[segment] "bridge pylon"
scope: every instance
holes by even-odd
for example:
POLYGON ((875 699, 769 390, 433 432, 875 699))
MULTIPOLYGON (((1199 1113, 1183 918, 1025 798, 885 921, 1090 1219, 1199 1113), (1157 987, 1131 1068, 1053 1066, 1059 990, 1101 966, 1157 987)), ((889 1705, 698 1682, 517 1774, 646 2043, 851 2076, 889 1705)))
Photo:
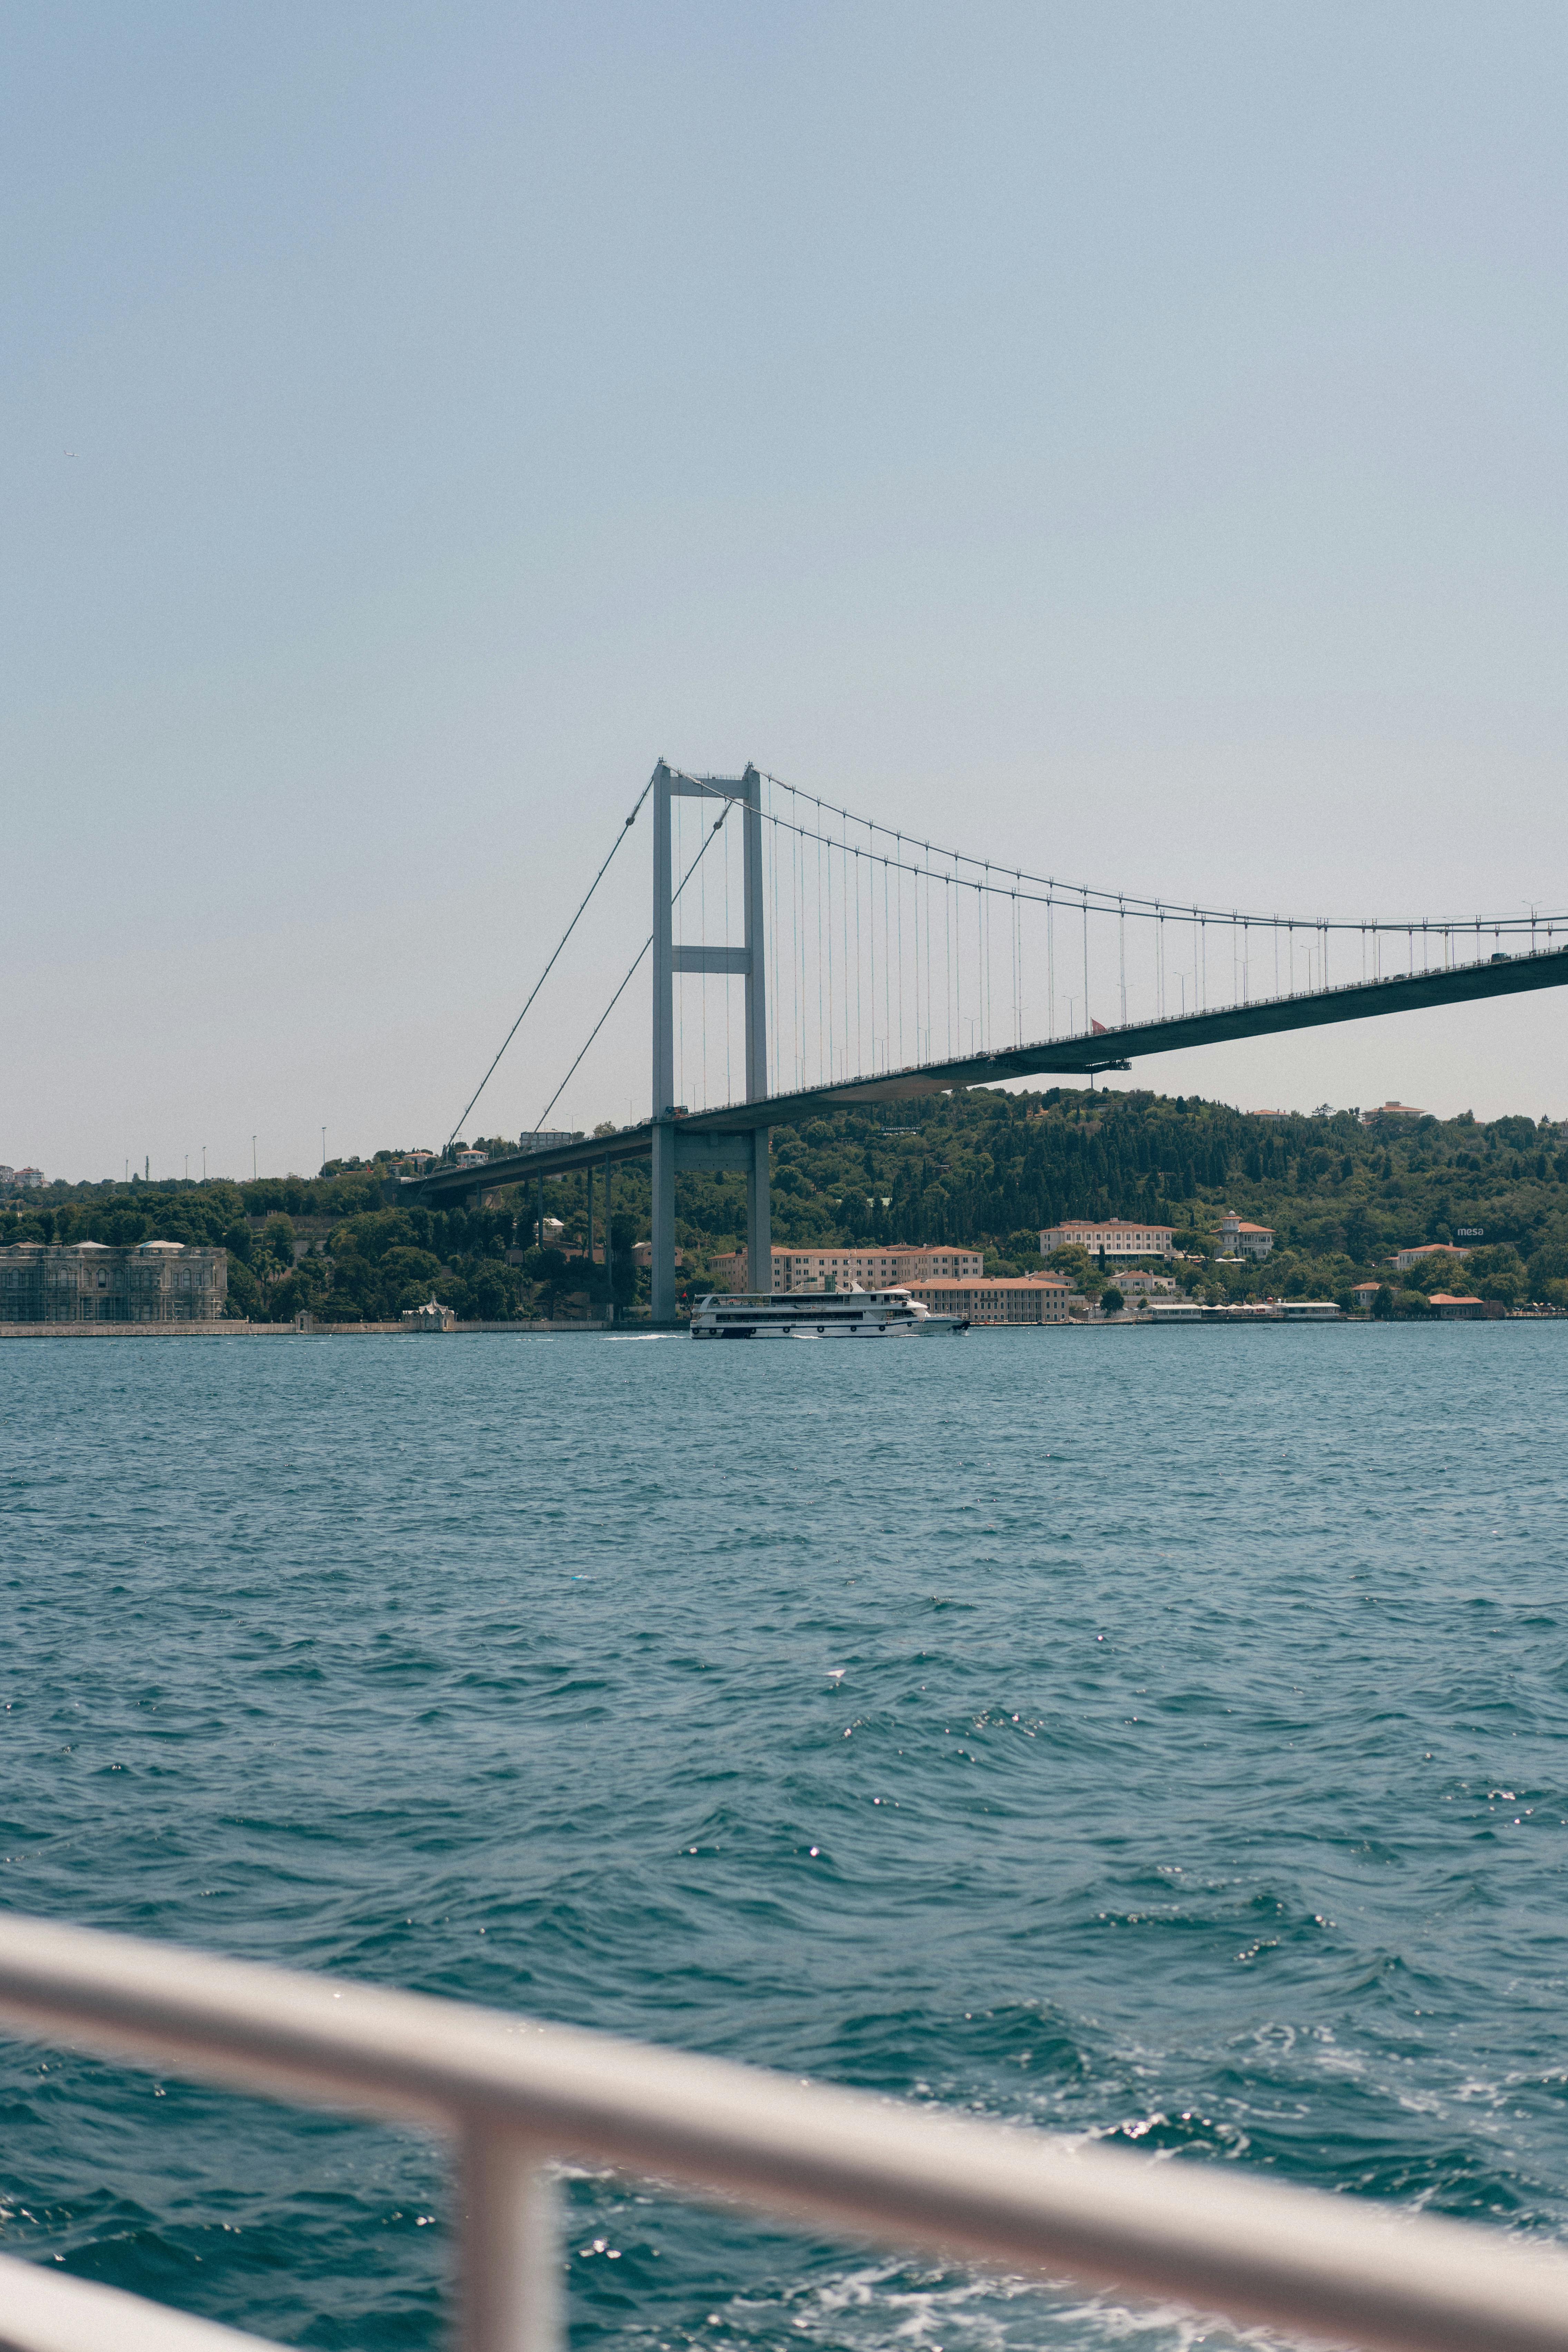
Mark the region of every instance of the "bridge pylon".
POLYGON ((747 1179, 747 1247, 750 1286, 771 1285, 770 1134, 766 1127, 686 1133, 675 1100, 675 982, 681 973, 743 975, 746 1101, 758 1101, 767 1094, 764 907, 761 776, 750 764, 740 778, 690 777, 659 761, 653 777, 653 904, 651 1317, 656 1325, 676 1320, 675 1181, 682 1169, 744 1172, 747 1179), (674 940, 671 803, 679 796, 711 801, 719 823, 738 807, 743 830, 743 939, 740 945, 677 945, 674 940))

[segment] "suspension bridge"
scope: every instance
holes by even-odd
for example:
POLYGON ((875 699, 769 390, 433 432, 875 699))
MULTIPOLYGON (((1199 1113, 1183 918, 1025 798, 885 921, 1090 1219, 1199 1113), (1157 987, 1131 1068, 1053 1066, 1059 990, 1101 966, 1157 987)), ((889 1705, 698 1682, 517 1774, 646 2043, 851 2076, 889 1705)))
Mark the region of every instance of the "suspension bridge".
POLYGON ((535 1124, 537 1133, 646 963, 651 965, 651 1116, 617 1131, 403 1179, 398 1198, 448 1204, 467 1194, 579 1171, 608 1172, 627 1159, 652 1162, 652 1319, 675 1319, 675 1181, 689 1170, 745 1174, 749 1266, 770 1267, 769 1131, 858 1105, 905 1101, 935 1091, 1047 1076, 1093 1078, 1151 1055, 1538 989, 1568 982, 1568 914, 1529 911, 1447 919, 1307 918, 1171 902, 1066 882, 940 846, 847 811, 750 765, 736 778, 690 773, 659 761, 452 1134, 455 1139, 488 1085, 647 803, 652 802, 652 928, 535 1124))

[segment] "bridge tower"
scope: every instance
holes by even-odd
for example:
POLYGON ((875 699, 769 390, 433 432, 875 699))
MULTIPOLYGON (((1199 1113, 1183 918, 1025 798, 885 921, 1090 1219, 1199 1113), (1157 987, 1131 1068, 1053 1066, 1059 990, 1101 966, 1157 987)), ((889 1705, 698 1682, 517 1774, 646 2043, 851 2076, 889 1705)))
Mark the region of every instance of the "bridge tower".
POLYGON ((763 870, 760 774, 751 764, 740 778, 694 778, 676 772, 660 761, 653 778, 653 941, 651 1311, 655 1324, 675 1321, 675 1180, 679 1170, 743 1171, 747 1179, 747 1243, 750 1287, 771 1286, 770 1130, 744 1126, 729 1132, 683 1133, 675 1101, 675 981, 681 972, 743 974, 746 1101, 759 1101, 767 1092, 763 870), (743 830, 743 940, 739 946, 678 946, 674 943, 671 803, 675 797, 695 797, 713 803, 716 816, 727 819, 731 803, 738 804, 743 830))

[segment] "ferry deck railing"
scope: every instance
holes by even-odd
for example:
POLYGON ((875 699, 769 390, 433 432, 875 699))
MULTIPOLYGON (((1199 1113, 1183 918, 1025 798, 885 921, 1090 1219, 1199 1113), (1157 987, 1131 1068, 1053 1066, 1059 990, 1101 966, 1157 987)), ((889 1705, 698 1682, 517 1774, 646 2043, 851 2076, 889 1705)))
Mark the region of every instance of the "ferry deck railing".
MULTIPOLYGON (((0 1914, 0 2021, 17 2032, 242 2091, 432 2128, 454 2144, 458 2169, 458 2337, 463 2352, 558 2352, 563 2324, 552 2160, 610 2169, 848 2239, 955 2260, 983 2270, 1173 2300, 1235 2320, 1382 2352, 1568 2352, 1568 2252, 1487 2229, 1245 2177, 1227 2165, 1157 2159, 444 2000, 216 1958, 178 1947, 0 1914)), ((262 2340, 28 2262, 0 2257, 0 2348, 15 2352, 256 2352, 262 2340)))

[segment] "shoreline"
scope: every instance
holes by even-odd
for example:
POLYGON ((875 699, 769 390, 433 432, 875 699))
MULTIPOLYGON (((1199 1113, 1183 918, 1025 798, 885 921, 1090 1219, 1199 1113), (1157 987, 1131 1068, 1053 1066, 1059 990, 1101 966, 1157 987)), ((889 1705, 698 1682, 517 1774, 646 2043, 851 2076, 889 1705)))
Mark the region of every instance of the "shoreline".
MULTIPOLYGON (((400 1339, 493 1336, 529 1338, 572 1336, 621 1338, 682 1335, 689 1330, 686 1323, 543 1321, 461 1323, 445 1331, 419 1329, 391 1323, 336 1324, 302 1330, 292 1324, 257 1323, 237 1318, 208 1322, 95 1324, 79 1323, 0 1324, 0 1342, 57 1339, 84 1341, 132 1340, 395 1339, 400 1339)), ((1285 1318, 1264 1315, 1233 1316, 1222 1313, 1163 1323, 1154 1318, 1077 1318, 1063 1323, 978 1325, 967 1335, 1037 1336, 1046 1332, 1239 1328, 1286 1324, 1294 1328, 1378 1328, 1384 1318, 1363 1317, 1285 1318)), ((1440 1317, 1397 1318, 1402 1328, 1441 1324, 1568 1321, 1568 1311, 1515 1310, 1500 1317, 1440 1317)))

